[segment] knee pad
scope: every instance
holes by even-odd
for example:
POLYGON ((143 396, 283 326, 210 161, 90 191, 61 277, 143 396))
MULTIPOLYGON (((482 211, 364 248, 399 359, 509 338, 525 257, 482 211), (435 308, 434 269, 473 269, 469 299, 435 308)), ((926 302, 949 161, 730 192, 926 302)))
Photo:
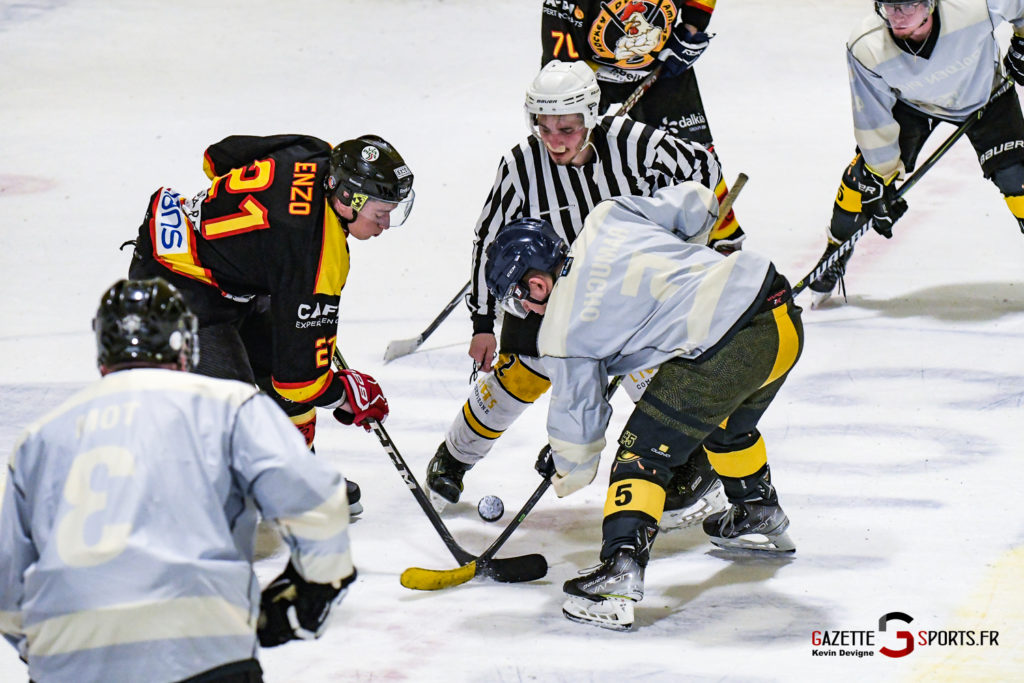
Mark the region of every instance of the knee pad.
POLYGON ((749 476, 759 471, 767 463, 766 448, 763 438, 758 431, 754 431, 734 437, 724 433, 717 433, 708 438, 704 445, 710 463, 715 471, 722 477, 741 478, 749 476))
POLYGON ((863 158, 858 154, 850 163, 844 173, 834 202, 832 218, 829 229, 829 240, 838 243, 843 242, 855 233, 858 227, 857 219, 862 209, 862 195, 858 189, 863 172, 863 158))

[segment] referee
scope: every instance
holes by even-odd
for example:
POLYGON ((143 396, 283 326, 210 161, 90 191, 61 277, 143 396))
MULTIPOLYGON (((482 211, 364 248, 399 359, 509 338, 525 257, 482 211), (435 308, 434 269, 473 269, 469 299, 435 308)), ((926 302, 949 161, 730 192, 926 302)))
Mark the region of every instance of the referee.
MULTIPOLYGON (((472 288, 467 300, 472 315, 473 333, 469 353, 478 369, 486 373, 477 382, 429 464, 426 483, 437 508, 459 501, 465 472, 489 453, 495 441, 524 410, 551 387, 537 358, 537 334, 542 318, 532 313, 525 318, 505 316, 501 329, 500 353, 491 367, 498 344, 494 333, 495 301, 489 294, 484 280, 487 249, 502 226, 525 217, 544 218, 569 245, 574 241, 592 207, 611 197, 629 195, 651 196, 659 188, 694 180, 713 190, 721 180, 721 169, 713 154, 702 145, 675 138, 657 128, 620 116, 597 117, 601 93, 594 72, 583 62, 547 62, 526 92, 525 108, 532 135, 501 158, 496 178, 476 226, 472 262, 472 288)), ((623 382, 635 401, 650 378, 637 377, 641 386, 623 382)), ((707 466, 701 491, 718 482, 707 466)))

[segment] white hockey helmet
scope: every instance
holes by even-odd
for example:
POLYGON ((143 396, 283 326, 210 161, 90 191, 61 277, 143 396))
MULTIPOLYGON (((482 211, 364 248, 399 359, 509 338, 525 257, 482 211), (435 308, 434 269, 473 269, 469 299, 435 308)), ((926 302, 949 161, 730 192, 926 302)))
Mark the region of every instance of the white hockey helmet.
POLYGON ((589 130, 594 128, 598 121, 598 110, 601 94, 599 85, 592 69, 583 61, 565 62, 554 60, 544 66, 535 78, 526 92, 524 107, 529 127, 533 130, 537 115, 561 115, 578 113, 583 116, 584 126, 589 130))

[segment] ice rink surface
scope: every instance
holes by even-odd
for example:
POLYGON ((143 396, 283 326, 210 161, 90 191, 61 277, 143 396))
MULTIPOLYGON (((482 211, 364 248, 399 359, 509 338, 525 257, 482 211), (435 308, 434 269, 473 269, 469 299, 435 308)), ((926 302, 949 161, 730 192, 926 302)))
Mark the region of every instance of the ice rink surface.
MULTIPOLYGON (((560 615, 561 582, 596 562, 610 446, 596 483, 567 499, 545 498, 511 538, 503 555, 542 552, 552 566, 545 580, 515 586, 479 580, 441 592, 415 594, 397 583, 405 567, 453 568, 455 564, 373 436, 321 417, 317 452, 361 485, 366 511, 351 531, 359 578, 322 639, 261 652, 267 681, 1007 681, 1024 679, 1024 525, 1015 503, 1024 484, 1022 408, 1024 401, 1024 240, 997 190, 982 178, 972 148, 963 140, 907 195, 911 208, 890 242, 872 233, 861 241, 848 273, 849 302, 805 312, 806 352, 761 426, 797 553, 783 560, 715 551, 698 529, 662 535, 657 540, 633 632, 617 633, 571 623, 560 615), (896 631, 998 631, 998 646, 917 646, 906 658, 886 658, 880 647, 901 648, 896 631), (872 647, 813 647, 814 631, 871 631, 872 647), (879 617, 898 610, 914 618, 878 632, 879 617)), ((133 237, 151 191, 169 184, 188 196, 205 187, 201 153, 228 134, 310 133, 334 142, 370 132, 394 142, 416 174, 417 203, 409 223, 367 243, 352 243, 352 272, 342 297, 340 345, 351 365, 378 377, 393 408, 386 426, 418 479, 468 393, 468 312, 461 306, 417 354, 383 365, 386 342, 418 334, 467 279, 473 225, 502 153, 528 135, 521 110, 523 92, 539 65, 540 0, 246 1, 0 0, 0 288, 0 445, 6 458, 21 428, 96 376, 90 322, 101 290, 126 273, 130 255, 117 247, 133 237)), ((841 173, 854 152, 843 45, 851 27, 872 8, 866 0, 721 1, 710 26, 718 34, 695 68, 727 179, 744 170, 751 178, 735 207, 752 249, 767 253, 794 283, 813 267, 824 245, 824 230, 841 173)), ((544 400, 525 414, 467 479, 464 501, 445 517, 461 544, 482 551, 538 483, 532 462, 544 439, 544 400), (475 502, 487 493, 501 495, 508 511, 501 523, 487 524, 476 515, 475 502)), ((7 646, 0 648, 0 681, 25 680, 25 668, 7 646)), ((286 560, 281 552, 257 564, 259 578, 269 582, 286 560)), ((631 407, 620 394, 609 436, 613 443, 631 407)), ((943 125, 925 152, 953 129, 943 125)))

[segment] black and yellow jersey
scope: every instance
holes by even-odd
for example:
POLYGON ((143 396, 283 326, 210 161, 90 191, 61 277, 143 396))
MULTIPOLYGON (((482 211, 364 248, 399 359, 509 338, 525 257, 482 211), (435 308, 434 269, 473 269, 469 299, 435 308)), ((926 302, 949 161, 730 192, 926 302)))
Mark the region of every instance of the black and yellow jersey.
POLYGON ((323 178, 328 174, 330 144, 314 137, 298 135, 232 136, 210 146, 204 153, 204 169, 211 180, 210 187, 189 199, 166 187, 153 194, 148 219, 140 229, 138 248, 172 272, 210 286, 229 299, 244 301, 263 295, 270 295, 273 326, 272 387, 285 398, 300 403, 324 404, 333 401, 331 362, 337 328, 339 297, 349 272, 349 254, 344 227, 328 204, 323 178))

